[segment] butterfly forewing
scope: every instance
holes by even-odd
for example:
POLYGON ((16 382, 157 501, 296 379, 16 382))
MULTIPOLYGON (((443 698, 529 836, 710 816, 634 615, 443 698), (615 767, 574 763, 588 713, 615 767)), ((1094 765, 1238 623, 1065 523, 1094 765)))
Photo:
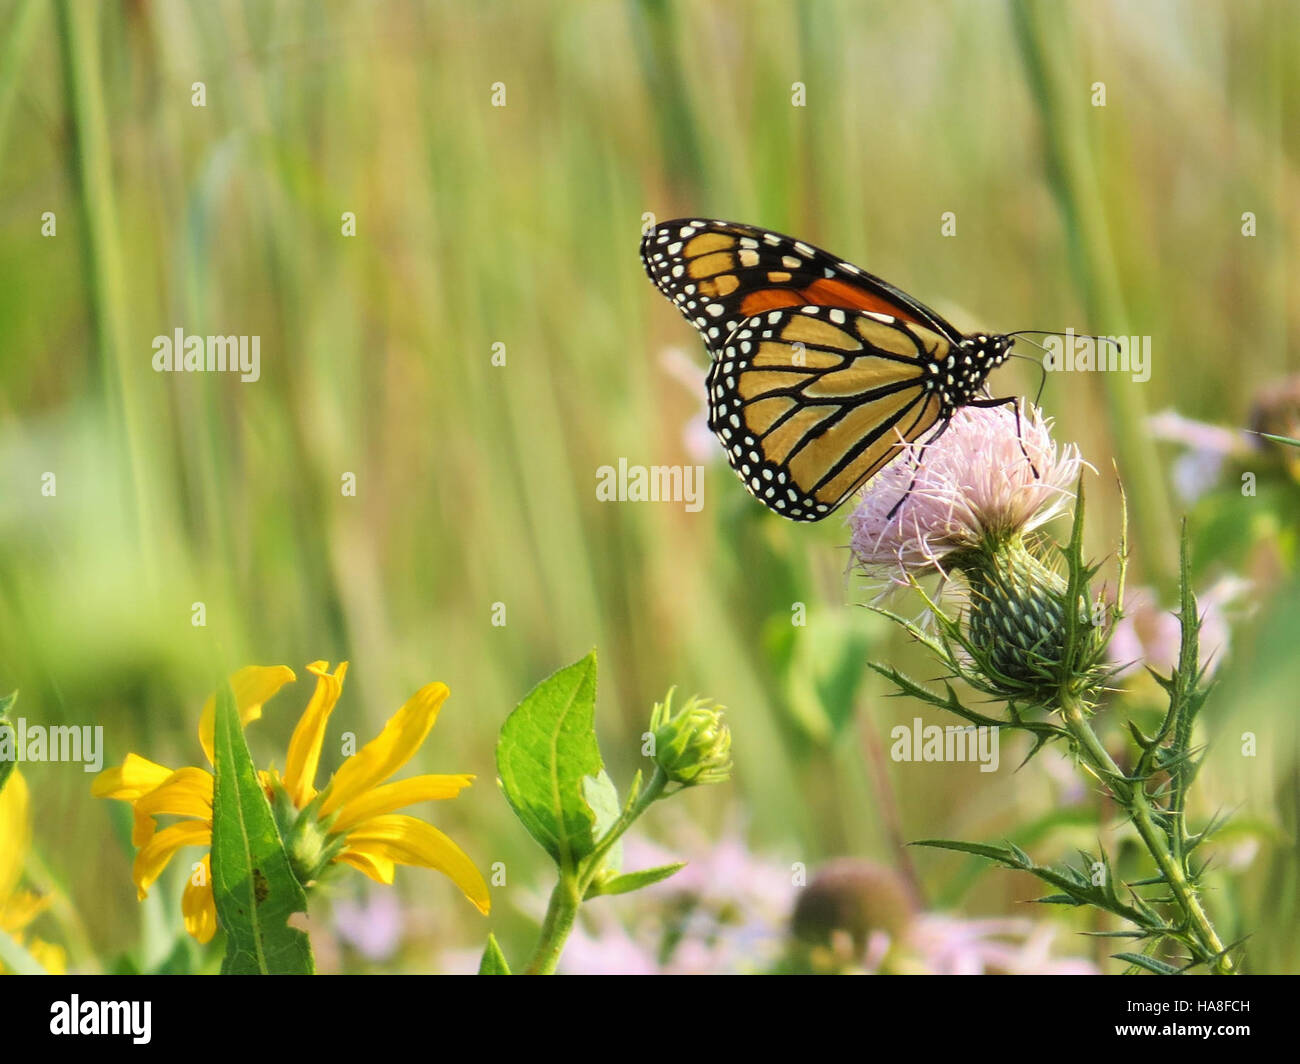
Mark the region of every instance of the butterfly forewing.
POLYGON ((902 442, 917 439, 939 421, 943 405, 935 389, 939 364, 952 349, 947 339, 924 325, 852 310, 805 306, 772 310, 742 320, 719 353, 707 380, 711 427, 722 443, 731 464, 753 495, 776 512, 796 520, 820 520, 896 455, 902 442))
POLYGON ((943 319, 904 293, 859 268, 805 242, 757 227, 724 221, 680 219, 659 224, 642 238, 641 255, 647 273, 660 290, 701 333, 710 352, 715 358, 730 334, 748 317, 779 308, 815 305, 874 312, 925 326, 955 340, 958 334, 943 319))

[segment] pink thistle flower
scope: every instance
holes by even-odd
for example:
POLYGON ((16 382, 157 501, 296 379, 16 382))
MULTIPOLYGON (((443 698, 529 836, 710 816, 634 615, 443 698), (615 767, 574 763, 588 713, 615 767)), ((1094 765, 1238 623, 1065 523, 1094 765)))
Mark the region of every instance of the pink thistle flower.
POLYGON ((945 570, 945 560, 954 553, 1031 532, 1064 511, 1085 463, 1076 445, 1058 446, 1051 436, 1050 424, 1036 407, 1023 407, 1018 434, 1015 413, 1005 408, 964 408, 955 414, 947 430, 927 446, 922 441, 901 445, 901 454, 870 482, 848 522, 852 530, 851 551, 866 574, 907 584, 909 575, 945 570))

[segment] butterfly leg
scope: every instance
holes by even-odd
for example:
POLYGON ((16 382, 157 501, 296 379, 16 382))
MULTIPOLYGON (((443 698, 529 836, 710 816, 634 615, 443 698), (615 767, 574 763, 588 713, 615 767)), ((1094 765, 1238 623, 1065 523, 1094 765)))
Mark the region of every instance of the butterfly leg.
POLYGON ((951 417, 945 419, 921 446, 915 457, 913 464, 914 470, 908 486, 888 513, 887 520, 892 520, 910 494, 916 482, 918 472, 925 453, 926 449, 939 438, 951 423, 951 417))
POLYGON ((972 407, 991 408, 1008 405, 1012 407, 1016 420, 1017 440, 1021 450, 1033 473, 1035 479, 1040 479, 1041 475, 1034 464, 1033 460, 1025 448, 1023 438, 1021 422, 1020 405, 1017 397, 1004 397, 1002 398, 972 399, 967 405, 972 407))

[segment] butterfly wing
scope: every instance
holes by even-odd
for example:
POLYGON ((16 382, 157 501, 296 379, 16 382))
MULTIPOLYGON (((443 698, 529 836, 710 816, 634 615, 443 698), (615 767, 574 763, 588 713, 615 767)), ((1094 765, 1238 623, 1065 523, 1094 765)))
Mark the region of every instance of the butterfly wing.
POLYGON ((659 224, 642 239, 641 256, 647 273, 660 290, 701 333, 711 356, 716 359, 727 339, 745 319, 766 311, 787 307, 822 306, 887 315, 937 333, 955 345, 962 336, 941 317, 905 293, 848 262, 804 242, 758 227, 716 220, 679 219, 659 224))
POLYGON ((709 422, 734 468, 752 494, 776 513, 795 520, 812 521, 823 519, 898 454, 902 442, 916 440, 940 421, 944 409, 938 387, 939 363, 949 355, 950 340, 926 325, 878 313, 817 306, 781 307, 741 319, 712 366, 708 380, 709 422))

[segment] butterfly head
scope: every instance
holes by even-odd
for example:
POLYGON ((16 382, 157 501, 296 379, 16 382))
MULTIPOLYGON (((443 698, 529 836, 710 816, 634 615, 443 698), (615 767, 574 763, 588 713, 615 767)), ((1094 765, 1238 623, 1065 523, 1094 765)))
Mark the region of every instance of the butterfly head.
POLYGON ((950 349, 946 357, 932 364, 931 372, 945 409, 954 410, 969 403, 980 392, 989 374, 1009 358, 1013 337, 980 333, 969 336, 950 349))

